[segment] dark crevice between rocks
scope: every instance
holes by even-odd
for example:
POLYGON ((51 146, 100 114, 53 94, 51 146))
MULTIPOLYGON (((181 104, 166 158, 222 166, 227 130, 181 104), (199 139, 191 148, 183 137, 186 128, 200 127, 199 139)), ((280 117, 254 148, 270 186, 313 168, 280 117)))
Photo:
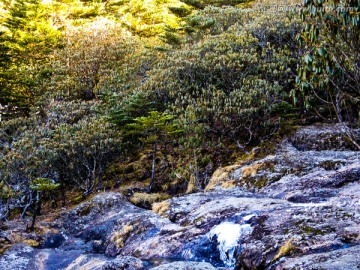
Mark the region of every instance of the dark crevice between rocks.
POLYGON ((310 251, 305 254, 302 255, 306 255, 313 254, 319 254, 334 251, 342 249, 344 249, 352 247, 357 246, 356 244, 334 244, 324 247, 315 248, 308 250, 310 251))

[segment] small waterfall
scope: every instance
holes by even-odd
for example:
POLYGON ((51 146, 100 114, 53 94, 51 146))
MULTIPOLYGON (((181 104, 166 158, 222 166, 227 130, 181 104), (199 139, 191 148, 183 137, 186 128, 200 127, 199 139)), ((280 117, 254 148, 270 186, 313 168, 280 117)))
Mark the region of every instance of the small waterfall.
POLYGON ((207 235, 210 240, 215 236, 217 236, 218 248, 220 255, 220 259, 222 260, 226 267, 231 267, 231 268, 235 267, 236 259, 234 255, 236 249, 239 245, 239 240, 243 237, 250 234, 252 231, 252 227, 248 224, 236 224, 232 222, 224 222, 212 228, 208 235, 207 235))

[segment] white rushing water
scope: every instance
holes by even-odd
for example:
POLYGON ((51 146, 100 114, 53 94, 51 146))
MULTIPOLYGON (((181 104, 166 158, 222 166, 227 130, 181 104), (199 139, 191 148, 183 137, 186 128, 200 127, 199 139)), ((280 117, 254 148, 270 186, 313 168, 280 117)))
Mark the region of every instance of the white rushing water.
POLYGON ((242 236, 246 236, 252 232, 252 227, 248 224, 237 224, 230 222, 224 222, 212 228, 208 235, 210 240, 215 234, 217 237, 218 245, 218 249, 220 253, 220 258, 224 263, 226 267, 234 267, 236 262, 234 254, 236 248, 239 244, 239 240, 242 236))

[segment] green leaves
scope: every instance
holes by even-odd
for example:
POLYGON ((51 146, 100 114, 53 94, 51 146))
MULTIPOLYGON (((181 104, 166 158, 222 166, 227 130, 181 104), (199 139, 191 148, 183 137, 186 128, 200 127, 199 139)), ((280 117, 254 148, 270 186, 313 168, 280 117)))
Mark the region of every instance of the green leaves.
POLYGON ((318 52, 319 56, 322 56, 323 57, 327 55, 327 52, 325 48, 323 47, 321 47, 317 49, 317 54, 318 52))
POLYGON ((48 12, 39 0, 17 0, 12 2, 7 8, 7 15, 1 26, 4 31, 0 37, 0 55, 3 51, 5 57, 0 65, 0 91, 1 95, 0 102, 6 103, 20 111, 26 112, 34 101, 33 100, 35 93, 34 89, 39 80, 37 73, 40 67, 49 61, 49 54, 59 43, 61 33, 54 28, 48 16, 48 12))
POLYGON ((42 192, 46 191, 50 191, 55 189, 59 187, 61 185, 57 183, 56 184, 54 180, 46 178, 35 178, 31 183, 29 187, 30 187, 30 189, 42 192))
POLYGON ((118 126, 118 127, 123 128, 128 124, 133 123, 135 118, 145 115, 150 111, 154 110, 156 106, 156 102, 151 99, 151 94, 141 91, 131 91, 125 94, 111 96, 107 98, 107 102, 110 107, 110 121, 118 126))
POLYGON ((133 123, 127 125, 129 134, 135 135, 135 137, 139 137, 142 142, 147 143, 159 143, 166 138, 170 138, 172 136, 176 136, 182 133, 182 131, 173 121, 175 117, 164 112, 163 113, 156 111, 152 111, 148 113, 148 116, 144 116, 135 118, 133 123))
POLYGON ((266 131, 265 123, 272 123, 268 120, 270 108, 276 103, 288 98, 288 92, 295 84, 294 73, 298 56, 295 36, 299 27, 299 20, 289 20, 282 17, 276 17, 254 11, 246 11, 234 8, 221 8, 207 7, 202 11, 187 18, 187 24, 194 30, 185 38, 180 46, 164 54, 164 59, 160 59, 159 64, 150 72, 148 78, 141 88, 145 91, 154 91, 166 101, 166 105, 170 113, 178 116, 186 123, 194 127, 194 132, 187 132, 198 141, 209 141, 213 139, 223 138, 249 141, 250 129, 253 135, 251 139, 261 137, 266 131), (190 121, 187 116, 190 108, 194 119, 190 121), (201 30, 204 25, 209 28, 201 30))
POLYGON ((109 162, 113 160, 113 154, 118 153, 121 146, 121 138, 113 125, 94 113, 96 105, 86 102, 54 102, 50 103, 41 111, 42 117, 38 117, 36 110, 29 118, 18 118, 6 122, 6 126, 0 128, 0 136, 7 147, 0 150, 0 179, 5 179, 10 186, 16 186, 21 190, 30 190, 43 191, 55 189, 60 181, 60 175, 67 180, 70 185, 88 194, 94 187, 95 183, 102 180, 101 177, 109 162))
POLYGON ((359 77, 360 71, 359 65, 360 61, 359 54, 360 56, 360 29, 358 25, 359 14, 353 11, 360 8, 360 2, 349 0, 344 1, 316 0, 305 0, 303 3, 302 20, 307 22, 303 25, 303 30, 298 39, 300 43, 305 45, 307 52, 299 66, 297 83, 300 97, 302 95, 303 105, 306 108, 323 106, 323 111, 329 112, 334 110, 340 122, 342 122, 345 116, 347 123, 356 123, 358 116, 355 112, 359 111, 359 103, 355 104, 349 108, 350 100, 358 100, 360 91, 360 81, 359 77))
POLYGON ((192 11, 190 9, 183 6, 181 7, 169 7, 169 10, 177 16, 181 18, 185 17, 191 14, 192 11))
POLYGON ((307 54, 304 58, 305 63, 308 64, 312 63, 314 59, 313 55, 309 54, 307 54))

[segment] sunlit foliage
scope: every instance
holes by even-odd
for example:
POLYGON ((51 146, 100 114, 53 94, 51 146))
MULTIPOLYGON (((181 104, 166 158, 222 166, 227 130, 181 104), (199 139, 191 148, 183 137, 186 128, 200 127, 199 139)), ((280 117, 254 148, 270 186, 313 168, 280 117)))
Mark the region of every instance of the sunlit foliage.
POLYGON ((27 111, 32 103, 34 96, 33 88, 41 79, 43 65, 49 61, 49 53, 59 45, 60 37, 60 33, 57 29, 53 27, 52 21, 49 16, 49 11, 39 0, 15 0, 7 3, 5 15, 1 25, 0 44, 2 59, 0 66, 0 103, 18 107, 23 111, 27 111))

